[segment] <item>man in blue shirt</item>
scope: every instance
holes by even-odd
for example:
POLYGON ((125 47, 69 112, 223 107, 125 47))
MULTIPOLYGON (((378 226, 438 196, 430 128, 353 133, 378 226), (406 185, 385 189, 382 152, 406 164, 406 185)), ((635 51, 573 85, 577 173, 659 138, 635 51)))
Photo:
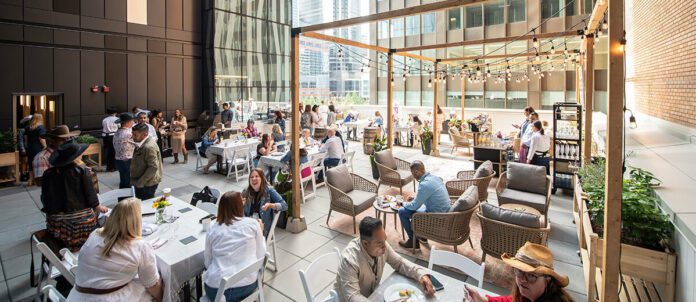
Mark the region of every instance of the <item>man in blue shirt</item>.
POLYGON ((223 103, 223 110, 221 113, 221 121, 224 125, 226 127, 230 127, 232 122, 234 119, 234 115, 230 107, 229 103, 223 103))
MULTIPOLYGON (((420 161, 416 160, 410 165, 410 169, 413 176, 419 183, 417 193, 415 198, 411 197, 408 202, 404 203, 398 212, 401 223, 405 231, 408 235, 408 240, 398 242, 402 247, 409 248, 413 248, 413 233, 411 223, 411 219, 414 213, 418 212, 439 213, 448 212, 451 206, 449 196, 443 182, 440 178, 425 171, 424 164, 420 161)), ((419 242, 415 242, 415 247, 420 248, 419 242)))

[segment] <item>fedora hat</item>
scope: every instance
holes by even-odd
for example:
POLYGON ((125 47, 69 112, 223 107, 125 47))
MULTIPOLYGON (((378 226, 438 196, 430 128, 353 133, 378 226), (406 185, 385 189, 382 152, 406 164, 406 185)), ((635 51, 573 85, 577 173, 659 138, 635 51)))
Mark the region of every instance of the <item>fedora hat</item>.
POLYGON ((117 124, 118 124, 129 121, 135 119, 133 114, 132 114, 128 112, 125 112, 120 114, 118 119, 113 122, 117 124))
POLYGON ((57 150, 52 153, 49 158, 49 163, 53 166, 57 167, 61 167, 67 165, 83 154, 86 149, 88 148, 88 144, 78 144, 73 140, 69 140, 59 146, 57 150))
POLYGON ((510 256, 506 253, 503 254, 501 258, 507 264, 517 269, 526 273, 531 273, 552 276, 560 287, 568 286, 569 280, 567 276, 563 276, 555 272, 553 266, 553 255, 549 249, 542 245, 526 242, 517 252, 514 256, 510 256))
POLYGON ((59 125, 47 132, 41 135, 42 138, 65 138, 65 139, 77 136, 82 132, 80 130, 70 131, 69 127, 66 125, 59 125))

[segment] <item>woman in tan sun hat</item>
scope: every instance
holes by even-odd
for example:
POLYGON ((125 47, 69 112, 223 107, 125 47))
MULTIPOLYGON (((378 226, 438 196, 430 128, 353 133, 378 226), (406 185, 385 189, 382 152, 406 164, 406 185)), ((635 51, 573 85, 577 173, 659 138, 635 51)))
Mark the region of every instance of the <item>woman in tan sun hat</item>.
POLYGON ((466 286, 465 293, 469 297, 468 301, 483 302, 481 301, 500 302, 528 302, 554 301, 564 302, 573 301, 572 297, 562 288, 569 284, 569 278, 556 273, 553 268, 553 256, 550 250, 544 246, 528 242, 522 247, 521 247, 513 257, 506 254, 502 254, 502 260, 507 264, 513 267, 515 274, 515 283, 509 296, 501 296, 495 297, 481 295, 476 289, 466 286))

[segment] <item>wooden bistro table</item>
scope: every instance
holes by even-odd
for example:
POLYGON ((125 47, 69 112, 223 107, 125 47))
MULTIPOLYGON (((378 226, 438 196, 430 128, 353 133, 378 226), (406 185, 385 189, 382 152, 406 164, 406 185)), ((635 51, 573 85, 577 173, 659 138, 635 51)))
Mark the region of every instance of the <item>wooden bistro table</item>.
MULTIPOLYGON (((394 229, 397 230, 398 228, 398 211, 391 207, 390 203, 383 203, 376 199, 373 203, 373 207, 375 211, 377 218, 382 220, 383 227, 386 231, 387 217, 389 214, 393 215, 394 221, 394 229)), ((403 228, 401 228, 402 234, 402 239, 405 240, 405 233, 403 228)))

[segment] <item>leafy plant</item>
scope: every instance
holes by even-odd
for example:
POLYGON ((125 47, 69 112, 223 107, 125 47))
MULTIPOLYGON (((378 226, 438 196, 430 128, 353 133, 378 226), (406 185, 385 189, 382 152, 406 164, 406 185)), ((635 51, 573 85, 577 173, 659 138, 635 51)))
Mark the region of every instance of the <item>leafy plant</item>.
POLYGON ((433 136, 433 133, 432 128, 429 122, 425 122, 424 126, 420 135, 421 141, 421 142, 425 143, 427 141, 432 140, 433 136))
POLYGON ((87 134, 82 134, 84 135, 77 136, 75 139, 76 142, 80 144, 92 144, 97 143, 99 142, 97 138, 91 135, 87 134))
POLYGON ((274 188, 281 196, 286 202, 288 206, 288 210, 284 212, 287 217, 291 216, 293 208, 292 182, 291 183, 292 178, 290 172, 291 171, 284 171, 280 170, 276 176, 276 183, 274 186, 274 188))
POLYGON ((9 130, 8 131, 4 131, 0 132, 0 153, 4 153, 13 152, 16 150, 16 144, 17 142, 16 137, 13 132, 14 131, 9 130))

